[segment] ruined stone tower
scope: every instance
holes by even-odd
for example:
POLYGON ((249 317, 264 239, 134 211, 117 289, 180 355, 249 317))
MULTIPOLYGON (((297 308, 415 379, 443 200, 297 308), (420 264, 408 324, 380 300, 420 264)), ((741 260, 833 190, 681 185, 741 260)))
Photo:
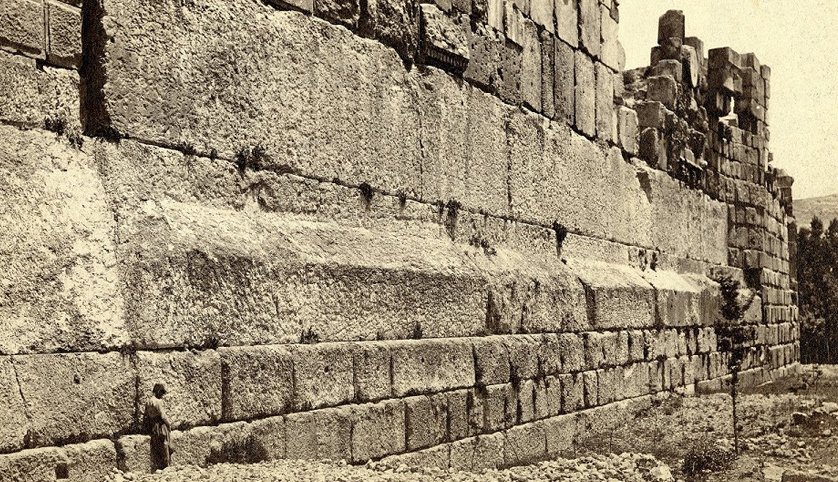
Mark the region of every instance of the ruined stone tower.
POLYGON ((743 320, 757 333, 742 371, 743 383, 756 383, 792 369, 798 357, 798 323, 789 265, 790 179, 770 167, 768 111, 770 72, 754 55, 704 47, 686 32, 680 12, 665 13, 650 67, 624 73, 617 1, 607 0, 308 0, 83 0, 1 0, 0 13, 0 262, 0 474, 28 474, 30 480, 98 480, 111 469, 149 471, 148 440, 140 431, 140 412, 154 382, 166 382, 179 464, 288 458, 342 458, 356 463, 387 457, 466 469, 515 464, 559 454, 584 440, 592 427, 629 416, 664 391, 722 390, 729 353, 718 349, 716 326, 721 323, 718 275, 730 274, 757 293, 743 320))

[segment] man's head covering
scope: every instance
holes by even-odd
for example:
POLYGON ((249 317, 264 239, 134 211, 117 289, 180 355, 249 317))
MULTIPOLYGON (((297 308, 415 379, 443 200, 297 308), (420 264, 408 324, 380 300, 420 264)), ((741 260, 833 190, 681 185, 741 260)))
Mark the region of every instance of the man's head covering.
POLYGON ((166 393, 166 389, 164 384, 162 383, 155 383, 155 384, 152 391, 156 396, 161 397, 166 393))

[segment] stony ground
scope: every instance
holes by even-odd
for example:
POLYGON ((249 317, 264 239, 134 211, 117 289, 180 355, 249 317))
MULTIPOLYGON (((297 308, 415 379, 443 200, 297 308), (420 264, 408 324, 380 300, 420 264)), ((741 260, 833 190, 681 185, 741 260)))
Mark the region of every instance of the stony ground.
POLYGON ((672 397, 647 412, 599 434, 595 442, 579 446, 575 458, 554 460, 526 466, 475 473, 446 471, 438 469, 395 467, 374 463, 359 467, 327 462, 280 461, 250 465, 221 464, 207 468, 188 467, 172 468, 154 475, 113 474, 112 481, 182 482, 189 481, 389 481, 636 481, 783 481, 790 482, 838 480, 838 366, 820 368, 805 367, 802 378, 782 380, 746 391, 738 397, 741 431, 739 457, 734 457, 731 400, 727 393, 684 398, 672 397))

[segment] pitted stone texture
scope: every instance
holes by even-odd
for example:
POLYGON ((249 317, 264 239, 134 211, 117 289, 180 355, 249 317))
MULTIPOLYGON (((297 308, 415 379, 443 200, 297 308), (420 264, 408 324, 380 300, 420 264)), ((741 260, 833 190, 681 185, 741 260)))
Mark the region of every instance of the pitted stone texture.
POLYGON ((599 5, 598 0, 578 0, 579 4, 579 16, 580 46, 592 56, 599 57, 601 50, 601 23, 599 5))
POLYGON ((67 458, 69 481, 74 482, 86 482, 96 480, 107 480, 107 476, 117 467, 117 456, 114 442, 108 439, 103 440, 94 440, 89 442, 64 446, 63 450, 67 458))
POLYGON ((45 49, 44 18, 43 2, 36 0, 5 0, 0 6, 0 48, 18 51, 42 57, 45 49))
POLYGON ((254 445, 260 447, 260 451, 265 460, 282 459, 286 457, 286 443, 285 420, 282 416, 259 419, 250 422, 250 428, 252 435, 254 445))
POLYGON ((27 482, 48 482, 56 480, 56 466, 67 464, 67 459, 63 449, 56 447, 47 447, 0 455, 0 472, 5 480, 27 482))
POLYGON ((608 142, 613 140, 613 133, 616 127, 614 120, 614 77, 612 72, 602 63, 596 62, 595 66, 596 76, 596 127, 597 139, 608 142))
POLYGON ((351 407, 340 407, 293 414, 286 417, 286 444, 287 458, 314 460, 318 459, 351 460, 352 439, 351 441, 353 412, 351 407))
POLYGON ((590 137, 594 136, 596 132, 596 78, 594 64, 591 58, 581 51, 575 51, 575 125, 582 133, 590 137))
MULTIPOLYGON (((123 345, 128 338, 122 315, 122 304, 114 250, 115 222, 103 195, 103 186, 90 157, 74 149, 51 134, 0 126, 0 136, 4 141, 0 147, 0 196, 3 200, 4 210, 0 217, 7 228, 0 232, 0 257, 6 261, 0 285, 0 319, 4 320, 0 332, 0 353, 20 353, 65 350, 79 351, 113 349, 123 345)), ((6 71, 0 67, 0 77, 6 71)))
POLYGON ((353 348, 354 390, 355 400, 360 401, 370 401, 391 398, 392 394, 391 361, 391 352, 390 345, 386 342, 368 342, 356 344, 353 348))
POLYGON ((392 342, 393 394, 398 397, 423 393, 432 393, 459 388, 472 387, 475 383, 474 363, 471 346, 466 340, 452 339, 440 339, 436 340, 424 340, 392 342))
POLYGON ((66 124, 65 131, 80 132, 79 109, 79 74, 74 71, 44 66, 41 70, 37 66, 35 60, 10 55, 0 51, 0 121, 32 127, 43 127, 46 119, 55 120, 62 119, 66 124))
POLYGON ((16 356, 13 361, 17 372, 22 394, 31 423, 31 443, 38 446, 57 444, 70 440, 87 440, 106 437, 125 432, 133 427, 136 395, 134 370, 128 357, 114 352, 106 354, 93 353, 16 356))
POLYGON ((575 48, 578 47, 579 35, 578 0, 554 0, 554 4, 557 27, 557 36, 568 45, 575 48))
POLYGON ((219 350, 222 366, 221 374, 223 387, 223 418, 228 421, 283 414, 291 410, 294 396, 293 369, 293 361, 286 346, 265 346, 225 348, 219 350))
POLYGON ((352 345, 344 343, 291 344, 288 349, 293 362, 294 384, 294 407, 298 410, 304 410, 337 405, 349 402, 354 398, 352 345))
POLYGON ((82 52, 82 44, 81 40, 82 28, 81 13, 80 8, 71 6, 52 0, 45 0, 45 4, 47 23, 47 32, 49 43, 49 49, 47 55, 48 62, 58 65, 71 68, 78 68, 81 62, 82 52))
POLYGON ((144 410, 146 402, 153 396, 152 391, 155 383, 165 383, 167 394, 164 399, 164 406, 173 428, 178 428, 213 424, 221 418, 222 406, 222 378, 221 361, 218 353, 214 349, 197 352, 138 352, 136 365, 138 381, 137 387, 140 410, 144 410))
MULTIPOLYGON (((554 62, 554 103, 556 114, 556 119, 564 122, 571 126, 575 124, 575 51, 569 46, 561 41, 557 40, 553 43, 555 47, 554 62)), ((557 0, 558 3, 566 1, 564 0, 557 0)), ((570 1, 575 5, 575 0, 570 1)))
POLYGON ((463 70, 470 57, 469 52, 469 24, 468 17, 464 15, 459 15, 454 12, 445 13, 436 6, 429 4, 420 4, 423 39, 421 43, 425 60, 457 69, 463 70))
POLYGON ((676 327, 699 325, 708 321, 701 317, 701 303, 702 291, 701 287, 694 284, 688 279, 674 272, 646 270, 642 274, 643 278, 651 284, 655 290, 656 314, 657 318, 655 326, 676 327))
POLYGON ((366 9, 362 14, 359 27, 361 31, 370 33, 372 37, 385 44, 394 48, 402 58, 408 61, 413 61, 417 54, 419 23, 417 12, 413 3, 394 0, 368 0, 362 3, 362 7, 366 9))
POLYGON ((24 448, 24 439, 28 430, 29 426, 23 399, 21 397, 20 391, 14 366, 11 357, 1 357, 0 362, 0 418, 6 422, 0 428, 0 452, 10 452, 24 448))
POLYGON ((169 145, 186 144, 206 153, 215 148, 220 155, 231 159, 243 147, 263 146, 269 158, 264 167, 287 171, 299 169, 328 179, 337 178, 358 185, 363 182, 395 192, 400 189, 410 194, 419 194, 413 182, 420 171, 419 134, 413 87, 396 52, 374 40, 361 39, 348 30, 310 19, 298 12, 277 11, 254 0, 235 2, 203 0, 182 8, 173 4, 132 0, 105 0, 100 24, 108 41, 95 42, 102 60, 101 80, 91 83, 90 98, 101 98, 103 112, 93 122, 93 130, 111 128, 135 137, 169 145), (147 39, 133 34, 151 22, 163 26, 158 35, 147 39))
POLYGON ((593 329, 614 328, 635 328, 654 325, 654 288, 642 278, 641 271, 624 266, 578 260, 570 260, 569 265, 578 274, 585 285, 588 298, 588 309, 593 329))
POLYGON ((406 448, 406 424, 405 419, 406 413, 404 404, 402 400, 395 400, 378 403, 353 406, 352 435, 351 441, 353 462, 364 462, 371 459, 377 459, 390 454, 404 452, 406 448))

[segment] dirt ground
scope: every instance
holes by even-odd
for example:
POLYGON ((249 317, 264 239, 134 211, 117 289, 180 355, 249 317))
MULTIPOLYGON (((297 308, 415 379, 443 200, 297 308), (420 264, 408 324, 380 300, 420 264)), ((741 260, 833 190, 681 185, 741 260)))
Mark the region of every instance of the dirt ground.
POLYGON ((696 397, 673 397, 601 437, 598 443, 587 445, 582 452, 605 453, 635 452, 650 454, 669 465, 676 480, 717 482, 726 481, 822 481, 834 477, 838 482, 838 366, 807 366, 802 367, 801 376, 779 380, 739 392, 737 412, 741 429, 739 456, 735 458, 731 398, 728 394, 703 395, 696 397))

